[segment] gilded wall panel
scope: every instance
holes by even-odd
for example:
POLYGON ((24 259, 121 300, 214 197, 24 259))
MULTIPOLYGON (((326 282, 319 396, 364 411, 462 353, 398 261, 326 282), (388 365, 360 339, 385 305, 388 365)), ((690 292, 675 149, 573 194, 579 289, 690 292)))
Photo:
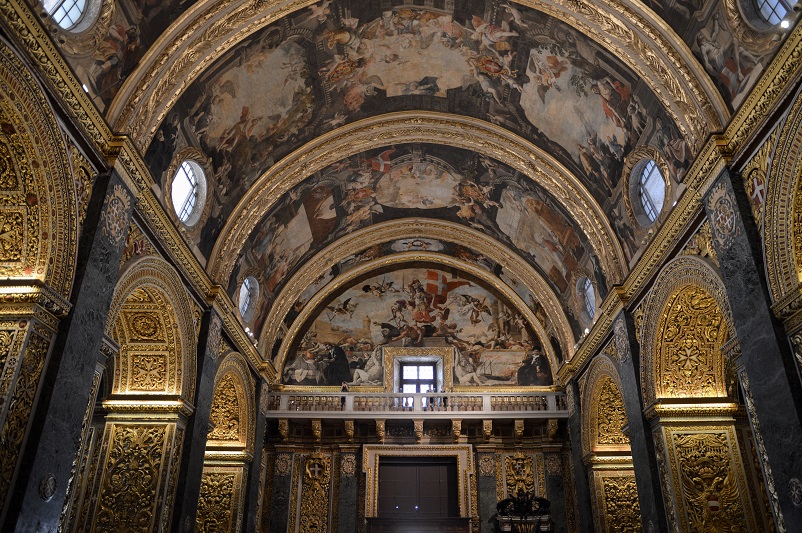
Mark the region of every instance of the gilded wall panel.
POLYGON ((13 483, 20 452, 24 443, 27 433, 36 395, 39 388, 40 378, 44 368, 50 343, 50 339, 35 333, 29 324, 28 341, 22 352, 18 376, 9 393, 9 399, 7 409, 0 433, 0 502, 5 503, 9 490, 13 483))
POLYGON ((642 531, 641 524, 641 516, 634 473, 630 467, 610 471, 602 470, 593 471, 591 475, 594 489, 594 518, 597 532, 624 533, 638 533, 642 531))
POLYGON ((232 374, 227 374, 220 382, 216 389, 212 405, 210 420, 212 428, 208 436, 209 440, 238 441, 240 438, 240 411, 238 395, 232 374))
POLYGON ((658 327, 657 337, 662 340, 657 348, 654 375, 658 397, 709 397, 726 396, 726 385, 724 377, 724 360, 720 350, 727 337, 727 329, 723 314, 714 298, 703 288, 689 284, 670 297, 663 308, 658 327))
POLYGON ((719 531, 738 532, 761 531, 756 525, 750 504, 745 475, 733 426, 722 427, 686 428, 667 427, 662 429, 668 447, 667 462, 676 496, 675 505, 680 531, 719 531))
POLYGON ((108 451, 104 459, 105 463, 93 528, 97 532, 143 533, 157 530, 156 511, 157 502, 164 497, 163 487, 159 487, 163 469, 169 464, 169 457, 166 457, 168 439, 172 438, 172 426, 167 424, 129 424, 113 423, 107 427, 108 443, 108 451))
POLYGON ((239 531, 241 526, 242 503, 244 503, 243 494, 244 467, 205 466, 202 477, 201 490, 196 521, 196 532, 205 533, 221 533, 239 531))

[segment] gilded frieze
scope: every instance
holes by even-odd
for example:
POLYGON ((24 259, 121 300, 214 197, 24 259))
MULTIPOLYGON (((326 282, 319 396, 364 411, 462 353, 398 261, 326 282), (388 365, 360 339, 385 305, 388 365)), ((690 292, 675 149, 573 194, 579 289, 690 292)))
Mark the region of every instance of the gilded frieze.
POLYGON ((154 529, 155 507, 158 495, 158 485, 164 465, 168 427, 164 425, 134 425, 114 424, 107 430, 110 435, 93 531, 110 532, 114 531, 131 533, 138 532, 149 532, 154 529))

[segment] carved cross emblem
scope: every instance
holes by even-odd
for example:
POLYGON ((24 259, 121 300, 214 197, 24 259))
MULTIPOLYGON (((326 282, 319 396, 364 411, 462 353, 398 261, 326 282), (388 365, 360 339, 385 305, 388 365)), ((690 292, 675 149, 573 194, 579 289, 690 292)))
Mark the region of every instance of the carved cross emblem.
POLYGON ((766 192, 763 180, 759 173, 755 172, 754 171, 752 179, 752 190, 751 199, 755 204, 760 205, 765 201, 765 196, 766 192))

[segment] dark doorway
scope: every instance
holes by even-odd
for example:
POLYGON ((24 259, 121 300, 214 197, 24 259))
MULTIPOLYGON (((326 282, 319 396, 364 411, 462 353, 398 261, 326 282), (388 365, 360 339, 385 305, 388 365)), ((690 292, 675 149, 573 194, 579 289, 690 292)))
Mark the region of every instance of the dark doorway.
POLYGON ((381 457, 379 466, 378 518, 407 519, 425 519, 459 517, 457 464, 456 457, 381 457))

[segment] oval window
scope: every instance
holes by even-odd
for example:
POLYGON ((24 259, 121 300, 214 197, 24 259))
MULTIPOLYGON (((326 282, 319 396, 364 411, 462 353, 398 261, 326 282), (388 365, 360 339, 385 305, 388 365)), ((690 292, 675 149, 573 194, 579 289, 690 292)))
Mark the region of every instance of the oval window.
POLYGON ((249 322, 253 319, 255 312, 256 304, 259 294, 259 285, 257 280, 252 276, 248 276, 243 281, 240 287, 239 296, 239 303, 238 305, 240 314, 244 322, 249 322))
POLYGON ((86 0, 44 0, 43 5, 44 9, 57 25, 66 31, 73 30, 81 22, 86 12, 87 6, 86 0))
POLYGON ((206 189, 205 174, 199 165, 193 161, 185 160, 180 166, 176 172, 171 185, 171 198, 175 212, 180 221, 189 226, 194 225, 200 217, 206 189))
POLYGON ((650 222, 654 222, 661 212, 665 198, 666 188, 665 181, 655 161, 650 159, 643 166, 640 173, 638 188, 638 195, 642 207, 646 216, 650 222))

